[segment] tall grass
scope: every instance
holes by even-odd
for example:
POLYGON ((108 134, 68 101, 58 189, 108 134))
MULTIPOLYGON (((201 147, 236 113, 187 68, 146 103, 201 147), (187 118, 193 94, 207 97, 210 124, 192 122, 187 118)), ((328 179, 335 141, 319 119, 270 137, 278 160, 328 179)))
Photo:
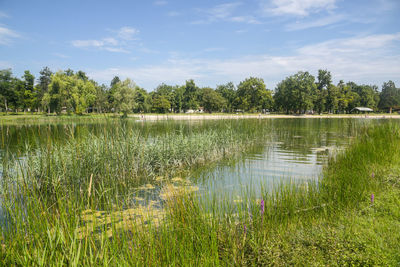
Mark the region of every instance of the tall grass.
POLYGON ((364 214, 371 206, 371 194, 379 195, 393 189, 393 184, 389 186, 385 175, 388 167, 399 166, 400 150, 400 126, 390 125, 367 129, 348 150, 330 159, 321 180, 303 184, 289 183, 278 186, 273 190, 263 190, 260 197, 250 190, 243 197, 241 203, 227 197, 221 202, 211 195, 205 196, 207 205, 203 205, 195 193, 182 194, 183 190, 167 185, 163 189, 172 191, 166 199, 162 210, 136 206, 129 213, 130 203, 127 197, 116 197, 127 188, 134 188, 149 177, 165 176, 170 177, 194 165, 213 161, 264 141, 269 131, 262 128, 247 128, 233 124, 217 130, 208 129, 187 135, 180 132, 158 136, 143 137, 134 132, 128 132, 122 127, 112 133, 76 140, 72 138, 67 145, 50 145, 25 156, 24 165, 17 165, 21 170, 13 173, 5 172, 2 196, 7 219, 3 227, 0 255, 4 265, 162 265, 226 265, 305 264, 307 257, 307 248, 313 248, 314 260, 321 263, 342 264, 356 263, 354 255, 346 260, 338 253, 336 261, 330 262, 331 249, 341 249, 346 253, 356 247, 365 258, 357 258, 359 264, 378 264, 377 258, 371 256, 367 247, 351 242, 347 250, 323 240, 334 228, 337 220, 350 224, 349 219, 343 219, 348 212, 364 214), (320 229, 322 237, 311 232, 315 239, 308 239, 303 235, 313 229, 320 229))

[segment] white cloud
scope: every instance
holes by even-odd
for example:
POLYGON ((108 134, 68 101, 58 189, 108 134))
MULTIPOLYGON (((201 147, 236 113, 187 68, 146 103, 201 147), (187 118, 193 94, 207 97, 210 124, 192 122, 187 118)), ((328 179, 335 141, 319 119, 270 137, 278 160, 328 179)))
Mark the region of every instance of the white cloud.
POLYGON ((223 21, 236 22, 252 24, 257 24, 261 23, 253 16, 247 15, 235 15, 235 11, 243 4, 239 2, 231 2, 217 5, 209 9, 199 9, 198 11, 203 14, 205 14, 206 18, 198 20, 192 22, 192 24, 208 24, 214 22, 223 21))
POLYGON ((211 18, 216 20, 219 19, 225 19, 231 16, 231 15, 236 8, 241 5, 239 2, 234 2, 230 3, 227 3, 218 5, 208 10, 207 13, 209 13, 209 14, 211 18))
POLYGON ((5 27, 5 26, 0 25, 0 45, 10 45, 13 41, 13 39, 22 37, 18 34, 18 33, 10 29, 5 27))
POLYGON ((270 14, 277 15, 290 15, 303 16, 307 16, 312 13, 316 13, 325 10, 330 10, 336 8, 335 4, 336 0, 272 0, 268 1, 263 1, 262 6, 265 11, 270 14))
POLYGON ((86 49, 92 48, 111 52, 122 53, 131 53, 127 48, 128 44, 134 40, 135 40, 134 36, 138 34, 139 30, 131 27, 125 26, 117 30, 111 31, 116 36, 112 37, 108 37, 96 40, 97 39, 85 40, 74 40, 70 42, 74 47, 83 48, 88 48, 86 49))
POLYGON ((212 85, 232 81, 236 83, 250 76, 263 77, 269 88, 273 88, 276 84, 287 76, 302 70, 316 74, 319 69, 327 69, 331 71, 335 79, 351 80, 358 83, 375 84, 379 85, 390 79, 400 84, 400 53, 399 49, 400 33, 390 34, 373 35, 332 40, 325 42, 305 46, 293 51, 293 55, 286 56, 260 55, 253 55, 225 60, 211 59, 180 59, 175 57, 160 65, 151 65, 143 67, 99 70, 90 72, 90 76, 101 81, 110 81, 114 75, 132 78, 140 85, 150 90, 163 82, 174 84, 181 84, 186 80, 192 78, 200 85, 212 85))
POLYGON ((104 41, 100 40, 74 40, 73 42, 72 40, 72 45, 76 47, 97 47, 99 48, 104 46, 105 45, 104 41))
POLYGON ((135 35, 139 33, 139 30, 138 30, 134 28, 125 26, 126 27, 121 27, 118 31, 118 37, 125 40, 133 40, 135 35))
POLYGON ((323 17, 315 20, 307 21, 298 21, 294 23, 287 24, 285 27, 287 31, 303 30, 311 28, 322 27, 327 26, 341 22, 347 19, 344 15, 331 15, 329 16, 323 17))

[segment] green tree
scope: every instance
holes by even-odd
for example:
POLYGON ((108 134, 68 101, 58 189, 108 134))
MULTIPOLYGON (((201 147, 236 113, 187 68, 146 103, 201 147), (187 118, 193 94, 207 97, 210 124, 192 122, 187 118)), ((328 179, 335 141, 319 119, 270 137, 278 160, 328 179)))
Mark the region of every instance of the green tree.
POLYGON ((44 103, 48 103, 45 101, 43 102, 43 98, 46 93, 48 93, 49 89, 49 85, 51 82, 51 77, 52 73, 50 69, 48 67, 44 67, 39 73, 40 74, 38 82, 37 99, 38 104, 40 105, 42 109, 45 109, 49 106, 42 104, 44 103))
POLYGON ((50 99, 49 103, 50 109, 60 115, 62 109, 65 108, 69 114, 70 113, 73 112, 77 114, 81 114, 87 111, 88 107, 92 107, 96 101, 96 87, 94 82, 84 79, 77 74, 67 75, 66 72, 58 72, 52 75, 52 80, 49 86, 49 91, 50 99))
POLYGON ((382 86, 382 90, 380 94, 380 99, 378 107, 381 109, 385 109, 389 111, 389 113, 392 113, 392 108, 395 107, 400 106, 400 89, 396 87, 394 82, 392 81, 387 81, 389 82, 385 82, 382 86))
POLYGON ((260 111, 263 109, 268 108, 269 99, 272 104, 272 95, 268 91, 264 82, 261 78, 250 77, 239 83, 237 91, 237 98, 236 102, 239 108, 248 111, 260 111))
POLYGON ((307 72, 300 71, 296 74, 291 76, 280 82, 277 86, 274 97, 277 108, 281 110, 285 110, 287 113, 290 112, 303 113, 308 110, 313 108, 314 98, 315 97, 314 93, 316 90, 315 78, 307 72))
POLYGON ((236 97, 236 89, 235 85, 231 82, 228 83, 223 85, 218 85, 216 89, 216 92, 220 94, 226 101, 226 107, 228 112, 232 112, 235 108, 236 109, 235 105, 234 105, 236 97))
POLYGON ((318 74, 315 93, 314 94, 314 110, 320 114, 324 111, 333 109, 331 107, 332 103, 336 100, 332 99, 333 95, 329 95, 329 89, 331 85, 332 79, 331 74, 328 70, 318 70, 318 74))
POLYGON ((163 83, 156 88, 155 92, 157 95, 164 96, 171 104, 172 109, 174 109, 174 104, 173 104, 175 100, 175 93, 174 86, 168 85, 167 85, 163 83))
POLYGON ((214 111, 221 111, 226 105, 226 99, 222 97, 223 96, 219 93, 213 90, 212 88, 207 87, 201 89, 202 98, 202 102, 201 103, 203 106, 205 111, 209 112, 210 113, 214 111))
POLYGON ((183 86, 175 86, 173 89, 174 100, 173 101, 172 106, 175 112, 177 112, 181 113, 183 109, 184 103, 184 99, 185 87, 183 86))
POLYGON ((108 109, 108 90, 107 86, 103 84, 99 86, 98 84, 95 84, 96 93, 96 97, 94 105, 97 112, 100 113, 106 112, 108 109))
POLYGON ((7 114, 9 106, 8 105, 9 101, 13 98, 14 91, 13 90, 13 80, 12 73, 11 69, 3 69, 5 70, 0 70, 0 98, 2 105, 4 102, 4 108, 7 114))
POLYGON ((327 111, 331 113, 335 113, 338 109, 338 102, 339 94, 340 94, 339 90, 335 85, 331 84, 330 83, 327 90, 326 103, 326 107, 327 111))
POLYGON ((21 94, 20 97, 22 97, 21 101, 22 107, 24 110, 28 109, 32 112, 36 105, 37 93, 35 92, 34 83, 35 78, 34 77, 30 72, 29 70, 25 70, 23 77, 22 76, 24 85, 23 92, 23 94, 21 90, 21 94))
POLYGON ((164 113, 168 112, 171 107, 171 103, 170 102, 165 95, 154 94, 153 97, 153 107, 154 111, 160 113, 164 113))
POLYGON ((115 100, 114 103, 114 107, 116 112, 121 112, 123 113, 123 117, 126 118, 128 113, 132 112, 135 103, 134 101, 134 97, 136 85, 134 82, 129 79, 127 79, 122 82, 118 82, 114 85, 114 89, 113 96, 115 100))
POLYGON ((374 109, 376 109, 379 102, 379 94, 377 90, 377 86, 365 85, 358 85, 353 82, 348 82, 347 85, 350 86, 351 90, 356 93, 357 93, 359 97, 359 101, 357 106, 368 107, 374 109))
POLYGON ((134 108, 136 112, 146 112, 150 110, 151 108, 152 107, 148 105, 148 101, 146 100, 150 97, 149 96, 146 90, 142 88, 138 87, 136 87, 134 94, 134 98, 135 106, 134 108))
POLYGON ((183 101, 183 108, 185 111, 191 109, 196 109, 200 106, 199 105, 197 97, 199 88, 196 86, 194 81, 192 80, 187 80, 184 88, 183 101))

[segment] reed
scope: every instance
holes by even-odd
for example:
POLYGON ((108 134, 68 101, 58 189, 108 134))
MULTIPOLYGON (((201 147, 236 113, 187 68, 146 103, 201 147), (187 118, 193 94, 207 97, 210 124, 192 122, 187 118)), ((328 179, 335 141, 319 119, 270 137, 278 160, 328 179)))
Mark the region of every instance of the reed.
POLYGON ((330 159, 320 180, 301 184, 292 182, 278 185, 272 190, 263 187, 260 195, 250 188, 244 191, 242 201, 236 202, 229 196, 198 195, 188 184, 172 177, 193 167, 231 156, 268 139, 268 128, 229 122, 223 128, 205 127, 190 133, 183 131, 153 136, 127 130, 123 125, 98 135, 90 135, 86 138, 70 138, 67 144, 50 144, 25 155, 22 161, 7 157, 3 158, 5 167, 2 189, 2 207, 6 219, 3 223, 0 256, 4 265, 150 265, 311 265, 397 265, 400 261, 395 248, 399 246, 400 234, 393 229, 398 229, 400 194, 400 127, 393 124, 365 129, 347 150, 330 159), (132 192, 140 185, 157 182, 159 177, 163 202, 162 207, 141 206, 131 202, 132 192))

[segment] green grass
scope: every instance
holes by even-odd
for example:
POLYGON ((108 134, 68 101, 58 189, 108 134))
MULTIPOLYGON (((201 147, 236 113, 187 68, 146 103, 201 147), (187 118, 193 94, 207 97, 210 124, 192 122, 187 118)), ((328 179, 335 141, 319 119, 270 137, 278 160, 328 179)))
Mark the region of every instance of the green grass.
MULTIPOLYGON (((198 164, 207 164, 206 157, 215 160, 237 153, 247 147, 255 146, 268 136, 268 130, 261 128, 245 128, 243 124, 232 124, 230 128, 213 129, 209 128, 186 135, 180 132, 154 137, 144 137, 134 132, 126 132, 122 127, 98 136, 92 135, 85 139, 71 139, 67 144, 59 145, 51 144, 26 155, 25 165, 17 165, 17 172, 9 171, 3 180, 2 191, 3 205, 7 212, 7 222, 2 233, 0 256, 3 265, 109 265, 113 266, 134 265, 158 266, 163 265, 330 265, 349 266, 372 265, 399 266, 400 223, 400 127, 392 124, 366 129, 346 151, 331 158, 320 181, 306 184, 282 184, 274 190, 261 190, 265 213, 261 212, 261 199, 251 190, 244 192, 243 202, 234 202, 232 198, 208 195, 201 202, 195 193, 185 193, 177 187, 168 186, 168 182, 162 182, 165 190, 172 191, 161 209, 148 210, 144 207, 131 207, 126 193, 138 186, 144 178, 154 181, 159 175, 171 177, 198 164), (371 204, 371 193, 375 198, 371 204)), ((6 158, 2 166, 12 166, 13 160, 6 158)))

